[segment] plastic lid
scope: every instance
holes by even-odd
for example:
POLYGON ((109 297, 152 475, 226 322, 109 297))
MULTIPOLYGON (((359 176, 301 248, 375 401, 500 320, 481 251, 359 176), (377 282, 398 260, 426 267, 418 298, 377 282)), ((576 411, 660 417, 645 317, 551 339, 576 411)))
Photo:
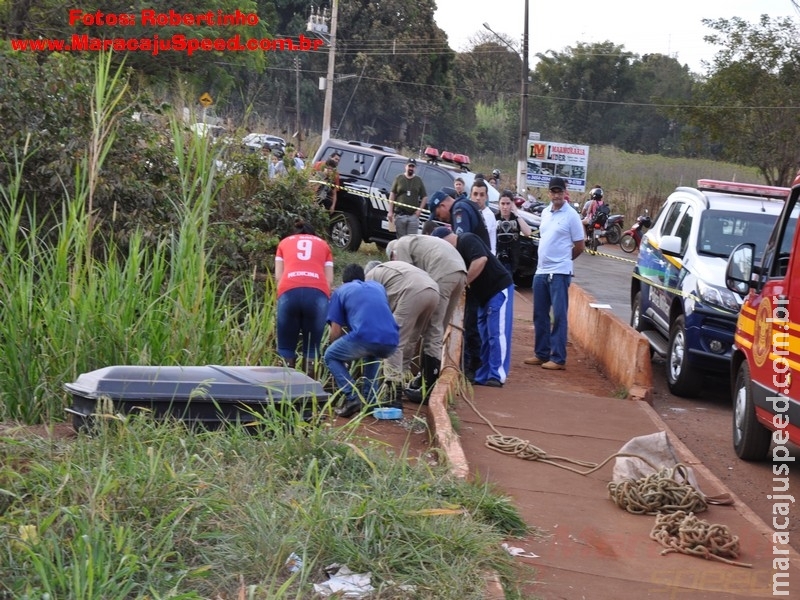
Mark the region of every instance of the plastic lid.
POLYGON ((378 408, 373 411, 372 415, 377 419, 387 420, 400 419, 402 418, 402 409, 398 408, 378 408))

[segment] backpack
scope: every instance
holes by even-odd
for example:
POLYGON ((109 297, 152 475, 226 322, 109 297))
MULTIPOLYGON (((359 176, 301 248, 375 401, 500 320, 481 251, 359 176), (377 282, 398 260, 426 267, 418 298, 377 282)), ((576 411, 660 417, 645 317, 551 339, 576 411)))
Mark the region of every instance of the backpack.
POLYGON ((598 207, 595 213, 593 220, 594 223, 599 224, 602 228, 606 225, 608 218, 610 214, 610 207, 607 203, 603 203, 602 205, 598 207))

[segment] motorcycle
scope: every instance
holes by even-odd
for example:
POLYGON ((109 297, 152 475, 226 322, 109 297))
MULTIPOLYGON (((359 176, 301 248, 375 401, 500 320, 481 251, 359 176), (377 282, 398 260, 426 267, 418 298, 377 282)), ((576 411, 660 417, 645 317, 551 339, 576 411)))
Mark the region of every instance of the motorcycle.
POLYGON ((597 222, 590 222, 586 227, 586 237, 587 247, 594 252, 601 245, 600 238, 605 238, 606 242, 612 244, 616 244, 620 242, 624 223, 624 215, 620 214, 616 214, 607 216, 605 224, 597 222))
POLYGON ((639 246, 644 232, 652 226, 652 221, 647 212, 639 216, 633 226, 622 234, 619 244, 623 251, 630 253, 634 252, 639 246))
POLYGON ((619 243, 624 229, 624 215, 620 214, 613 214, 608 217, 605 228, 605 238, 608 243, 614 245, 619 243))

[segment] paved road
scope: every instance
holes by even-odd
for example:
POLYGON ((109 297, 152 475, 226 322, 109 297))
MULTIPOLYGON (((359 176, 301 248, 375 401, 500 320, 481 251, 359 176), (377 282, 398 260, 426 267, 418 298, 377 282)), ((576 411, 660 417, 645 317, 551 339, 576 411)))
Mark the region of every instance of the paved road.
POLYGON ((574 282, 595 297, 598 302, 610 304, 613 313, 626 323, 630 322, 630 277, 633 271, 637 255, 624 253, 618 245, 607 245, 600 246, 597 256, 586 252, 574 262, 575 274, 574 282))

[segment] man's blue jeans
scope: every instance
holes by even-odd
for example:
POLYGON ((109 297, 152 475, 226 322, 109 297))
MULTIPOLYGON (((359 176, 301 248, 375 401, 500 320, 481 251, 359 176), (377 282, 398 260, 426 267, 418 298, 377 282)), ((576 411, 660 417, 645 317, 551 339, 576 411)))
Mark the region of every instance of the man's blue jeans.
POLYGON ((333 376, 338 389, 344 392, 347 400, 358 398, 359 392, 356 388, 347 363, 352 363, 359 360, 363 361, 363 368, 364 388, 361 392, 366 403, 371 404, 376 403, 378 388, 377 381, 381 360, 391 355, 398 346, 387 344, 364 343, 353 339, 351 334, 347 334, 332 343, 325 352, 324 359, 326 365, 333 376))
POLYGON ((562 365, 566 363, 568 296, 568 289, 573 275, 551 274, 535 274, 533 285, 533 315, 535 335, 534 352, 537 357, 544 361, 551 361, 562 365), (551 323, 551 308, 553 313, 551 323))

